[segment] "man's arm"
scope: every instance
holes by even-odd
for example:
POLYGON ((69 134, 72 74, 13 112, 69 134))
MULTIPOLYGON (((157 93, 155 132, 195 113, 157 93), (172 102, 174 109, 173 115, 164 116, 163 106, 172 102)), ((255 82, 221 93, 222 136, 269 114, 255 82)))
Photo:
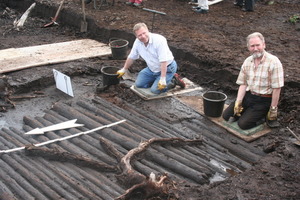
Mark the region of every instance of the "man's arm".
POLYGON ((246 93, 246 91, 247 85, 240 85, 238 90, 237 99, 235 100, 239 101, 242 101, 246 93))
POLYGON ((281 89, 282 88, 275 88, 274 90, 273 88, 272 97, 271 107, 277 107, 278 105, 280 95, 281 89))
POLYGON ((133 63, 135 61, 133 59, 127 58, 123 67, 123 68, 117 71, 118 77, 119 78, 121 78, 126 72, 133 63))
POLYGON ((123 70, 128 70, 131 65, 133 64, 134 60, 129 58, 127 58, 123 67, 125 69, 123 70))
POLYGON ((160 63, 161 69, 161 77, 166 77, 167 67, 167 61, 163 62, 160 63))

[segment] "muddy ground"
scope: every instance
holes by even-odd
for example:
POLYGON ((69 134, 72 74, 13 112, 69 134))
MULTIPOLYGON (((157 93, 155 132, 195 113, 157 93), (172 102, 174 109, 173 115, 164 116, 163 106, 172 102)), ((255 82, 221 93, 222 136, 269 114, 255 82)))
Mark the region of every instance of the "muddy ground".
MULTIPOLYGON (((276 200, 289 199, 300 199, 300 164, 299 147, 293 144, 294 137, 285 127, 290 127, 296 134, 300 135, 299 119, 300 79, 299 75, 300 35, 300 22, 291 23, 300 15, 300 5, 299 0, 273 1, 261 0, 257 2, 254 12, 244 12, 234 6, 232 0, 227 0, 211 6, 208 14, 197 14, 192 12, 187 0, 148 0, 143 2, 143 7, 167 13, 164 15, 155 15, 153 22, 153 13, 125 5, 125 1, 116 0, 114 6, 108 5, 94 10, 93 3, 87 4, 87 14, 89 26, 95 26, 105 31, 98 34, 96 27, 90 27, 89 33, 79 33, 81 11, 79 0, 66 0, 61 14, 60 25, 45 29, 39 28, 49 21, 49 16, 53 16, 60 0, 40 0, 37 7, 42 7, 43 11, 33 13, 26 23, 24 28, 19 31, 13 29, 12 24, 13 20, 21 15, 24 8, 17 10, 13 9, 3 12, 8 4, 0 3, 1 24, 0 49, 37 45, 82 38, 95 38, 106 42, 112 37, 118 37, 127 39, 132 43, 134 38, 131 32, 132 26, 138 22, 145 22, 153 32, 160 33, 167 38, 179 65, 179 73, 206 89, 222 91, 229 95, 229 99, 233 99, 237 88, 235 81, 243 60, 249 55, 246 48, 245 37, 255 31, 261 32, 266 38, 267 50, 280 58, 283 64, 285 72, 285 86, 282 92, 279 108, 281 128, 273 129, 271 133, 253 142, 253 145, 264 150, 268 155, 261 161, 245 172, 221 182, 202 186, 182 188, 180 199, 272 199, 276 200), (45 12, 45 8, 49 8, 49 13, 45 12)), ((123 61, 117 61, 108 57, 104 58, 84 59, 67 63, 33 68, 5 74, 13 95, 25 95, 32 94, 36 91, 44 91, 50 99, 42 97, 17 102, 18 110, 7 107, 7 112, 2 112, 1 121, 4 125, 18 125, 21 120, 15 112, 28 112, 28 107, 34 116, 43 109, 51 108, 51 103, 58 101, 70 101, 67 96, 54 97, 50 95, 56 92, 51 74, 53 68, 72 76, 77 84, 76 90, 81 95, 90 95, 95 92, 96 85, 101 84, 100 75, 100 68, 107 65, 122 67, 123 61), (44 107, 35 106, 42 103, 44 107)), ((155 102, 150 103, 142 100, 131 92, 125 84, 97 94, 121 106, 122 102, 126 101, 145 110, 155 107, 155 102)), ((143 67, 144 63, 140 62, 133 67, 132 72, 137 72, 143 67)), ((163 113, 153 112, 156 116, 163 117, 163 113)), ((34 1, 24 1, 29 5, 34 1)), ((180 122, 180 116, 174 117, 180 122)))

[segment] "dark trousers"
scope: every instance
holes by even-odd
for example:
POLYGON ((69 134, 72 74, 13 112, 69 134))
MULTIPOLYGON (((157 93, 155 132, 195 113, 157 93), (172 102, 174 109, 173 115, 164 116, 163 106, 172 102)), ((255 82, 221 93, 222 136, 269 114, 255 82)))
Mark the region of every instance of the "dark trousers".
MULTIPOLYGON (((263 97, 251 94, 250 92, 247 92, 243 100, 242 104, 243 110, 240 117, 234 116, 238 121, 237 122, 240 128, 244 130, 252 128, 258 125, 258 122, 263 119, 265 119, 270 107, 272 98, 270 97, 263 97)), ((223 116, 224 120, 228 121, 230 117, 233 117, 234 113, 234 106, 235 102, 232 102, 223 113, 222 117, 223 116)))
POLYGON ((236 3, 241 6, 245 8, 246 10, 250 11, 254 11, 254 8, 255 0, 236 0, 236 3))

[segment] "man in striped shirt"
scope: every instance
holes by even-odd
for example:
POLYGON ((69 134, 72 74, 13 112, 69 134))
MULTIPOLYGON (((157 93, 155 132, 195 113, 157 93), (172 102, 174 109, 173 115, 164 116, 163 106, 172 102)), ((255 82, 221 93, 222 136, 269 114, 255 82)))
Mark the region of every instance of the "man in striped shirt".
POLYGON ((256 32, 251 34, 247 38, 247 45, 248 49, 252 55, 247 58, 244 62, 236 82, 239 86, 237 97, 235 102, 231 103, 228 108, 224 111, 223 116, 224 120, 236 121, 241 129, 250 129, 264 122, 265 118, 267 123, 270 127, 278 127, 279 125, 277 118, 277 110, 281 89, 284 85, 284 77, 282 64, 277 57, 265 51, 265 39, 261 33, 256 32))

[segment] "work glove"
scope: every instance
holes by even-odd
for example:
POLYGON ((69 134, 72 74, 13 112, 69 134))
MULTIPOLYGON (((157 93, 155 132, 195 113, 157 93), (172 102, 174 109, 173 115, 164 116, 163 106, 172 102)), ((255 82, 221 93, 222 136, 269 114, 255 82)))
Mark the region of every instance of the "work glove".
POLYGON ((277 107, 275 107, 271 106, 269 110, 267 115, 267 119, 271 121, 277 120, 277 114, 278 116, 277 107))
POLYGON ((234 115, 239 116, 241 116, 241 112, 243 111, 242 102, 241 100, 236 100, 235 102, 234 111, 234 115))
POLYGON ((126 72, 128 70, 123 68, 117 71, 118 77, 116 78, 121 78, 126 72))
POLYGON ((166 77, 160 77, 160 79, 158 83, 158 90, 162 90, 166 88, 167 84, 166 83, 166 77))

